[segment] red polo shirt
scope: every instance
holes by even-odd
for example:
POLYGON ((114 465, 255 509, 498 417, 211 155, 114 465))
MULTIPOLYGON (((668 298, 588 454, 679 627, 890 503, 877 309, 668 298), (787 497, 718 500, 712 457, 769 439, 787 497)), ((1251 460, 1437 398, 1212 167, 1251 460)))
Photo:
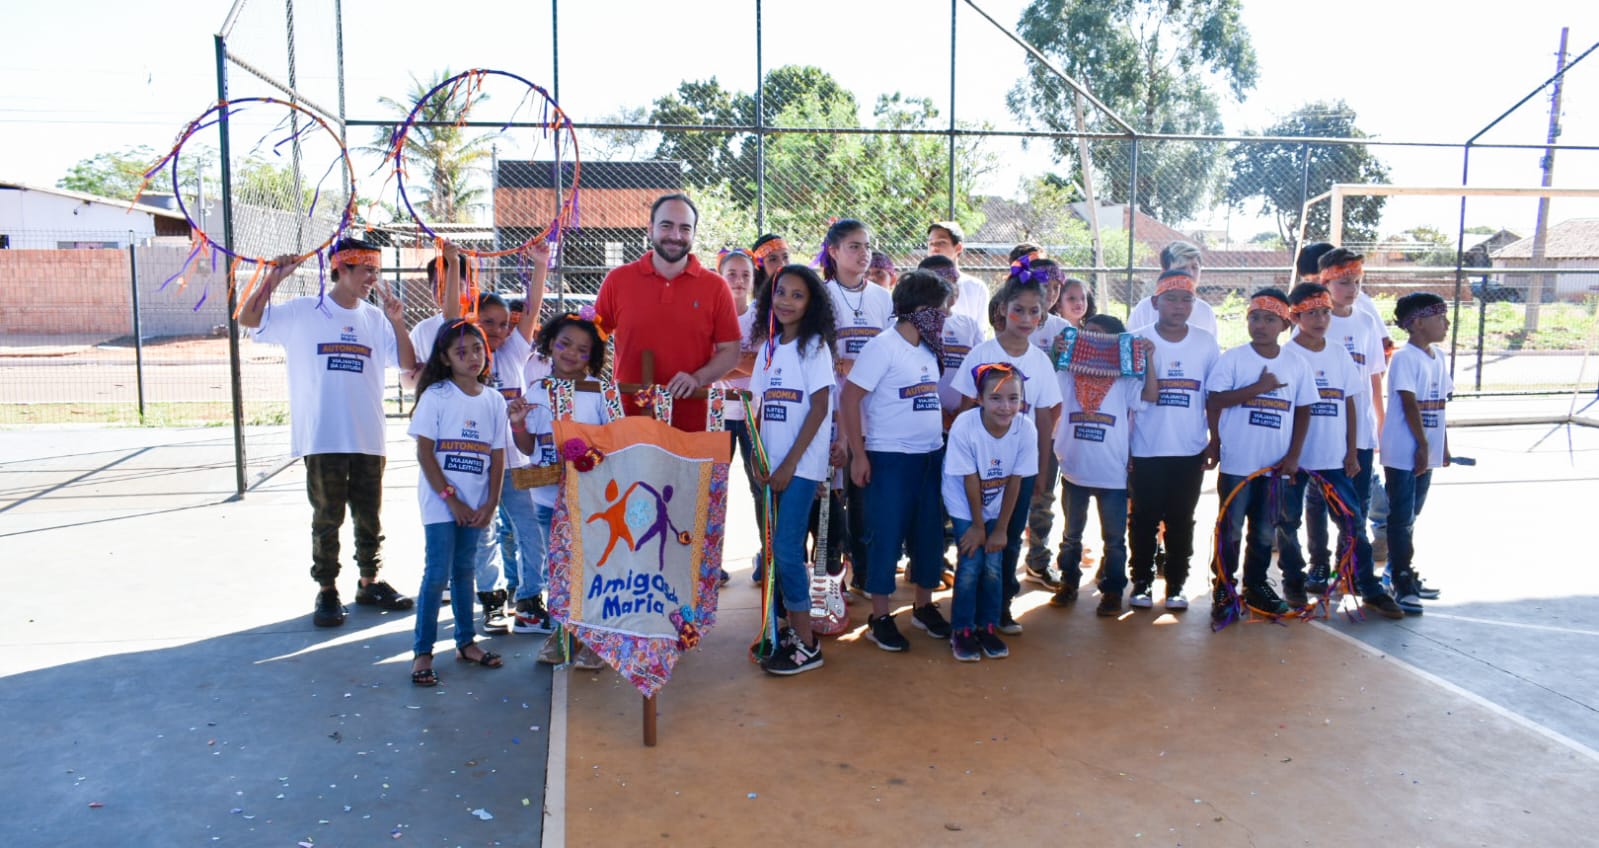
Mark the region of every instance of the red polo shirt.
MULTIPOLYGON (((692 373, 709 363, 717 343, 736 342, 741 338, 730 290, 721 275, 703 268, 691 253, 683 272, 669 281, 654 270, 652 250, 636 261, 613 269, 605 278, 596 300, 596 310, 615 339, 614 377, 620 382, 643 382, 642 353, 647 350, 654 352, 654 382, 664 385, 678 372, 692 373)), ((704 400, 680 399, 674 402, 673 426, 684 431, 704 431, 706 408, 704 400)), ((629 414, 643 413, 632 404, 627 404, 629 414)))

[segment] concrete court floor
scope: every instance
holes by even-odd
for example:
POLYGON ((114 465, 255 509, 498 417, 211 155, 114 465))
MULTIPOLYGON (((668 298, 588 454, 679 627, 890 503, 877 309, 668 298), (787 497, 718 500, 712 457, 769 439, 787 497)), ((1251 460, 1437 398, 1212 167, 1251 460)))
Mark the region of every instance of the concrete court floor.
MULTIPOLYGON (((1348 625, 1243 625, 1212 635, 1202 614, 1095 619, 1090 599, 1068 612, 1049 609, 1035 590, 1017 601, 1028 633, 1012 639, 1012 658, 957 667, 943 646, 916 633, 910 655, 889 656, 850 633, 827 649, 828 667, 795 680, 767 679, 742 658, 758 600, 746 577, 754 540, 744 504, 733 504, 726 558, 737 580, 723 596, 723 622, 661 696, 661 746, 639 746, 639 697, 613 674, 556 673, 553 718, 549 674, 532 669, 533 639, 500 637, 509 668, 493 672, 442 662, 439 690, 412 690, 405 677, 411 619, 355 608, 344 630, 317 631, 306 621, 312 586, 303 576, 306 507, 297 464, 270 477, 242 503, 224 503, 233 481, 226 430, 0 432, 0 643, 1 710, 19 728, 0 780, 17 813, 0 820, 0 844, 364 845, 390 840, 457 845, 739 844, 800 833, 849 843, 880 835, 944 844, 1300 844, 1376 838, 1402 844, 1522 844, 1579 833, 1589 788, 1599 782, 1599 670, 1592 659, 1599 583, 1573 541, 1599 490, 1599 433, 1579 428, 1521 427, 1454 431, 1454 449, 1483 463, 1442 473, 1418 534, 1427 574, 1447 592, 1421 619, 1348 625), (1495 529, 1472 536, 1427 521, 1486 514, 1495 529), (550 804, 542 818, 545 745, 551 745, 550 804)), ((409 593, 421 573, 409 444, 394 426, 387 494, 388 576, 409 593)), ((281 430, 254 434, 257 446, 282 437, 281 430)), ((1202 573, 1188 587, 1202 597, 1202 573)))

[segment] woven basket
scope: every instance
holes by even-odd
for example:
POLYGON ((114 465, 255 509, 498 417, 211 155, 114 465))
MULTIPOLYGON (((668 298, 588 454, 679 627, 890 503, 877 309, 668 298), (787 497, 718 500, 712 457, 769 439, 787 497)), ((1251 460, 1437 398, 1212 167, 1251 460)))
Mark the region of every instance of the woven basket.
POLYGON ((562 464, 520 467, 512 469, 512 481, 515 488, 523 490, 554 485, 559 482, 563 468, 562 464))

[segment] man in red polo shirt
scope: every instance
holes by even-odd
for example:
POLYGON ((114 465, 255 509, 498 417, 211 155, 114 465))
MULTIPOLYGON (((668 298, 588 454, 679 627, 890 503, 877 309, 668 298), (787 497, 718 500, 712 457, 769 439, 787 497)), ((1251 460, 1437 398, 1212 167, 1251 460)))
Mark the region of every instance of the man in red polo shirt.
MULTIPOLYGON (((612 270, 602 284, 595 304, 605 330, 615 335, 614 375, 618 382, 643 382, 643 352, 653 352, 655 381, 664 385, 675 396, 672 426, 685 431, 704 431, 707 405, 703 399, 687 399, 688 395, 713 384, 737 365, 740 335, 729 286, 719 274, 702 267, 691 251, 699 213, 686 194, 663 195, 652 204, 650 223, 651 250, 638 260, 612 270)), ((629 403, 629 414, 644 412, 629 403)))

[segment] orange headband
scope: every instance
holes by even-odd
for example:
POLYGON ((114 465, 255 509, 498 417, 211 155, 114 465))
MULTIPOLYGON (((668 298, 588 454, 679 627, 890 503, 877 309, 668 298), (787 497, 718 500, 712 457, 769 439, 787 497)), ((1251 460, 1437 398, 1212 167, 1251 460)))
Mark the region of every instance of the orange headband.
POLYGON ((980 365, 973 369, 974 377, 974 387, 981 391, 981 385, 987 374, 992 372, 1004 375, 996 385, 996 388, 1003 386, 1006 382, 1017 374, 1016 368, 1007 362, 997 362, 980 365))
POLYGON ((1333 304, 1327 292, 1319 292, 1293 305, 1290 309, 1291 314, 1303 314, 1318 308, 1333 309, 1333 304))
POLYGON ((1263 295, 1252 298, 1249 307, 1250 311, 1260 310, 1269 312, 1287 322, 1291 322, 1289 305, 1275 298, 1263 295))
POLYGON ((771 253, 779 250, 788 251, 788 247, 784 239, 778 238, 766 242, 755 248, 751 253, 757 261, 764 262, 765 257, 771 253))
POLYGON ((1357 279, 1363 272, 1363 259, 1357 258, 1321 269, 1319 282, 1324 285, 1345 281, 1352 277, 1357 279))
POLYGON ((334 265, 345 264, 357 266, 366 266, 376 268, 382 268, 381 252, 377 250, 352 248, 347 248, 334 253, 331 260, 334 265))
POLYGON ((1158 281, 1155 293, 1156 297, 1168 291, 1178 290, 1193 293, 1197 290, 1193 278, 1185 274, 1170 274, 1164 276, 1158 281))

